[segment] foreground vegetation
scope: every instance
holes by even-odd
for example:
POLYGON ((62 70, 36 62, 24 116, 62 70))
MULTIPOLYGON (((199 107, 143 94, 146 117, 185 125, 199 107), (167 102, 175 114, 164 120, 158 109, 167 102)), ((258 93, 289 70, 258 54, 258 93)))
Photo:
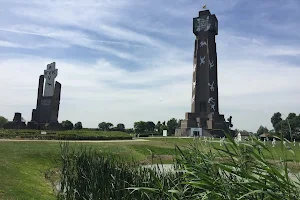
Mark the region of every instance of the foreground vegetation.
POLYGON ((299 188, 300 182, 298 177, 289 175, 287 152, 294 153, 289 146, 280 145, 282 156, 281 160, 276 160, 275 156, 270 149, 258 140, 254 140, 253 144, 249 143, 236 144, 234 140, 229 138, 223 145, 223 149, 210 144, 208 148, 201 142, 195 142, 189 146, 189 151, 183 151, 177 146, 175 153, 175 167, 173 171, 161 173, 151 169, 146 169, 136 164, 128 164, 120 159, 112 156, 83 149, 78 152, 70 150, 66 144, 63 147, 63 160, 60 199, 142 199, 185 199, 189 200, 200 199, 229 199, 300 199, 300 192, 299 188))
POLYGON ((115 140, 132 139, 131 135, 123 132, 115 131, 101 131, 81 130, 59 131, 47 131, 46 130, 47 134, 41 134, 41 130, 18 130, 4 129, 0 129, 0 138, 17 139, 31 139, 52 140, 115 140))
POLYGON ((62 166, 61 191, 59 194, 59 199, 128 199, 132 200, 135 199, 165 199, 166 195, 157 193, 149 194, 141 192, 133 192, 125 188, 128 188, 134 186, 139 186, 145 188, 151 186, 155 186, 161 189, 166 190, 175 184, 180 182, 179 177, 176 173, 168 172, 164 173, 148 168, 142 167, 134 160, 130 162, 123 159, 119 156, 111 154, 98 153, 92 150, 82 149, 78 151, 71 150, 68 146, 68 144, 64 144, 62 148, 62 166))
MULTIPOLYGON (((9 142, 0 140, 0 199, 57 199, 53 187, 60 178, 60 172, 62 165, 60 143, 55 141, 49 141, 9 142)), ((74 150, 77 155, 83 154, 81 150, 85 148, 92 149, 92 153, 100 156, 112 155, 122 158, 122 160, 118 160, 114 163, 118 164, 131 166, 139 164, 164 163, 173 163, 175 148, 176 144, 181 149, 183 149, 185 157, 181 157, 180 153, 177 148, 177 153, 176 162, 181 163, 184 170, 195 170, 195 174, 201 178, 205 170, 210 173, 216 173, 216 169, 220 168, 219 163, 220 157, 226 158, 222 151, 226 150, 224 145, 220 146, 219 140, 215 140, 211 142, 198 141, 191 138, 147 138, 148 141, 135 142, 134 140, 122 142, 88 143, 75 142, 69 143, 69 148, 74 150), (218 151, 222 153, 222 157, 218 155, 218 151), (202 168, 206 166, 212 170, 202 168), (188 165, 189 159, 192 164, 188 165), (203 163, 198 165, 192 163, 203 163)), ((283 152, 281 146, 277 140, 276 148, 272 147, 271 142, 267 142, 267 149, 263 149, 263 144, 257 145, 250 142, 249 146, 239 145, 237 153, 230 147, 235 156, 237 154, 241 157, 234 156, 233 159, 227 154, 228 161, 233 160, 242 165, 249 165, 241 170, 248 169, 249 173, 255 169, 249 167, 254 165, 269 171, 266 175, 271 177, 273 167, 278 171, 284 168, 285 164, 284 160, 294 160, 286 163, 287 166, 297 173, 300 169, 300 147, 298 142, 294 147, 293 143, 287 145, 288 149, 284 148, 283 152), (255 154, 244 153, 244 151, 261 148, 264 158, 260 161, 253 158, 255 154), (246 156, 250 156, 248 161, 246 156)), ((226 186, 225 179, 220 179, 217 173, 215 176, 211 175, 210 184, 219 183, 219 188, 226 186)), ((153 191, 157 191, 156 182, 162 185, 166 184, 170 187, 171 183, 161 183, 153 181, 151 186, 153 191)), ((282 177, 277 175, 272 177, 274 181, 278 179, 278 183, 285 184, 282 180, 282 177)), ((230 187, 237 187, 232 183, 228 183, 230 187)), ((273 182, 270 186, 276 188, 273 182)), ((108 157, 100 157, 104 160, 108 157)), ((284 182, 289 183, 290 179, 284 182)), ((166 194, 171 195, 167 190, 166 194)), ((257 149, 255 153, 259 155, 257 149)), ((225 164, 225 168, 230 164, 225 164)), ((267 179, 267 185, 270 184, 267 179)), ((181 191, 179 187, 177 191, 181 191)), ((233 171, 231 174, 237 172, 233 171)), ((195 176, 193 179, 197 180, 195 176)), ((87 156, 86 158, 92 158, 87 156)))
MULTIPOLYGON (((22 142, 4 141, 0 141, 0 199, 11 200, 19 199, 30 200, 34 199, 41 200, 47 200, 56 199, 55 193, 53 191, 53 185, 59 176, 58 172, 61 167, 61 154, 60 143, 55 141, 27 141, 22 142)), ((138 142, 132 140, 121 142, 110 142, 100 143, 96 142, 88 143, 82 143, 79 141, 70 143, 70 147, 76 149, 81 149, 82 147, 91 148, 98 153, 102 152, 108 154, 118 155, 128 161, 132 161, 132 157, 137 162, 144 164, 149 164, 153 162, 158 162, 162 159, 164 163, 172 163, 172 155, 174 151, 174 145, 176 144, 182 147, 186 146, 191 139, 161 139, 138 142), (152 152, 156 155, 152 157, 150 152, 152 152)))

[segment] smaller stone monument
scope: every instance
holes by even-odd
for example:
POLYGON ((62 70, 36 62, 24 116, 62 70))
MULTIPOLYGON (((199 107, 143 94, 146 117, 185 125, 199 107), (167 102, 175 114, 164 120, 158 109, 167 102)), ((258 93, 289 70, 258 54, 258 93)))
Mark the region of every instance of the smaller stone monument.
POLYGON ((238 133, 237 138, 237 142, 241 142, 242 141, 241 134, 242 133, 238 133))
POLYGON ((167 130, 163 130, 163 137, 167 137, 167 130))
POLYGON ((293 143, 293 145, 296 146, 296 142, 294 138, 293 143))
POLYGON ((24 129, 26 128, 26 124, 22 119, 22 114, 17 112, 14 115, 13 121, 11 121, 7 123, 2 127, 5 129, 24 129))
POLYGON ((272 146, 274 148, 276 144, 276 139, 274 138, 273 137, 272 146))

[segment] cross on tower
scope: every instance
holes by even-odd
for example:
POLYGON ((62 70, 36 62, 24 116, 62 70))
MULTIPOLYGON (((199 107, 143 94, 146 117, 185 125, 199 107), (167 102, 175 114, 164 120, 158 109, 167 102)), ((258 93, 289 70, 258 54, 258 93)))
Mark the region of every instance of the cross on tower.
POLYGON ((205 56, 203 57, 200 56, 200 66, 203 64, 205 64, 205 56))
POLYGON ((55 68, 55 62, 52 63, 47 65, 47 69, 45 70, 44 71, 44 77, 46 80, 44 94, 44 96, 53 96, 54 90, 54 84, 55 78, 56 78, 58 73, 58 69, 55 68))

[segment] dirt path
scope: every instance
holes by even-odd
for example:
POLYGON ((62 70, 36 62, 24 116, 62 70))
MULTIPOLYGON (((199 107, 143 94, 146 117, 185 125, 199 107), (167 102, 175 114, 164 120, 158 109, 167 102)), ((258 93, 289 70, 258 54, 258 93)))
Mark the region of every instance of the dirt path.
MULTIPOLYGON (((68 142, 81 143, 114 143, 136 142, 145 142, 150 140, 140 139, 134 139, 132 140, 68 140, 68 142)), ((0 142, 61 142, 66 140, 38 140, 20 139, 0 139, 0 142)))

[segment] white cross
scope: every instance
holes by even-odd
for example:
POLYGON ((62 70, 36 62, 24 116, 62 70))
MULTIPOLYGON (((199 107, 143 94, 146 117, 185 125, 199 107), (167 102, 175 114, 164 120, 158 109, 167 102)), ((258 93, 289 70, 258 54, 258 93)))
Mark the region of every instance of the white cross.
POLYGON ((203 64, 205 64, 205 56, 203 57, 200 56, 200 66, 203 64))
POLYGON ((44 71, 44 77, 46 80, 44 94, 44 96, 53 96, 54 90, 54 81, 58 74, 58 69, 55 69, 55 62, 52 63, 47 65, 47 69, 45 70, 44 71))
POLYGON ((208 44, 204 41, 201 41, 200 44, 200 48, 207 45, 208 44))
POLYGON ((211 85, 209 82, 208 85, 209 86, 211 91, 214 91, 214 80, 211 85))
POLYGON ((214 67, 214 61, 209 61, 209 68, 212 69, 210 68, 214 67))
POLYGON ((211 104, 213 103, 214 104, 215 99, 212 97, 211 96, 208 100, 208 103, 211 104))

